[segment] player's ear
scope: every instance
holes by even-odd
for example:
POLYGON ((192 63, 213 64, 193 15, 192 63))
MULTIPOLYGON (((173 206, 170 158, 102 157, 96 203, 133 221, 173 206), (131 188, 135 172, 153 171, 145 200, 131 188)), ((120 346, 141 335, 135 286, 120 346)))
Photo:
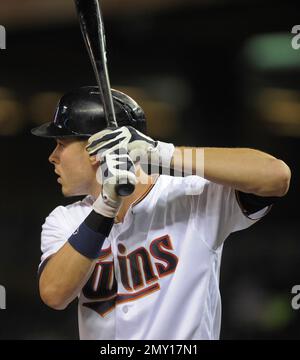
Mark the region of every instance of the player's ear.
POLYGON ((98 160, 96 155, 92 155, 94 156, 89 156, 90 161, 93 166, 97 165, 99 162, 99 158, 98 160))
POLYGON ((87 147, 88 145, 88 141, 85 141, 84 144, 85 152, 86 150, 87 154, 89 157, 90 162, 92 166, 97 166, 98 168, 101 158, 100 160, 100 156, 98 154, 94 155, 89 155, 88 153, 87 147))

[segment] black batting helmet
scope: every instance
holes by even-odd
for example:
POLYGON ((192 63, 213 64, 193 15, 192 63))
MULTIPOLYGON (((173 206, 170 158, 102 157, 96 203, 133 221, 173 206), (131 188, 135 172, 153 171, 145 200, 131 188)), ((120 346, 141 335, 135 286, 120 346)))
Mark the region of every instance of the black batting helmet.
MULTIPOLYGON (((31 130, 32 134, 37 136, 50 138, 81 137, 88 137, 108 127, 107 126, 104 111, 98 87, 94 86, 85 86, 65 94, 59 101, 53 121, 44 124, 31 130)), ((127 95, 119 91, 112 89, 113 102, 118 126, 131 126, 144 133, 147 133, 145 114, 141 107, 131 98, 127 95)))

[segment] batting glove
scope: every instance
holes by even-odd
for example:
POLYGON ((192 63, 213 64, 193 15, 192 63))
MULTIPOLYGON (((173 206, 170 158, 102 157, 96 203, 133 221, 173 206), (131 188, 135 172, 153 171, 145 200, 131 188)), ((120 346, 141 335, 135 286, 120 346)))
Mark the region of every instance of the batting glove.
POLYGON ((91 156, 100 153, 105 154, 108 152, 113 151, 119 148, 127 149, 130 157, 133 161, 157 165, 161 165, 164 167, 169 167, 175 148, 173 144, 154 140, 130 126, 124 126, 113 130, 109 129, 104 130, 93 135, 88 141, 87 150, 91 156))
POLYGON ((126 150, 121 148, 106 153, 101 155, 97 154, 100 164, 96 174, 97 182, 102 185, 102 189, 101 193, 94 203, 93 207, 95 211, 107 217, 114 218, 117 214, 122 202, 122 196, 129 195, 134 189, 136 184, 135 167, 126 150), (124 185, 125 187, 126 193, 122 193, 124 190, 124 185), (129 186, 132 191, 127 191, 129 186))

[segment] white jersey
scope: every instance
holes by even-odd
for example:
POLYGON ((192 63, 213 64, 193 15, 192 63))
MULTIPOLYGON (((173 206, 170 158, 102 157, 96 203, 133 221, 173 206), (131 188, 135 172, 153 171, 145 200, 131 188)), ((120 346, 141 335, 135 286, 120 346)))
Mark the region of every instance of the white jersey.
MULTIPOLYGON (((242 213, 237 201, 234 189, 213 183, 197 176, 173 177, 162 175, 142 200, 129 208, 123 222, 114 225, 109 236, 104 242, 101 254, 92 275, 80 293, 78 309, 80 339, 118 340, 123 339, 135 340, 178 339, 219 339, 221 316, 221 302, 219 290, 219 273, 223 243, 230 233, 249 227, 257 220, 251 220, 242 213)), ((66 207, 58 206, 46 219, 42 232, 42 262, 51 255, 60 249, 91 211, 93 199, 89 196, 82 200, 66 207)), ((261 217, 266 208, 255 214, 255 219, 261 217)))

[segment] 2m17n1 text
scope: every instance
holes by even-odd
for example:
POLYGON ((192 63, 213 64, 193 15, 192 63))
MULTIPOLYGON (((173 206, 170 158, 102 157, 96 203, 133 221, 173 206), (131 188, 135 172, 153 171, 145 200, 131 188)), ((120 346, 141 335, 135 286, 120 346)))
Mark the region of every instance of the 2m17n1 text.
POLYGON ((153 345, 155 344, 150 345, 146 344, 144 348, 144 355, 197 355, 197 345, 184 345, 180 344, 164 345, 153 345))

